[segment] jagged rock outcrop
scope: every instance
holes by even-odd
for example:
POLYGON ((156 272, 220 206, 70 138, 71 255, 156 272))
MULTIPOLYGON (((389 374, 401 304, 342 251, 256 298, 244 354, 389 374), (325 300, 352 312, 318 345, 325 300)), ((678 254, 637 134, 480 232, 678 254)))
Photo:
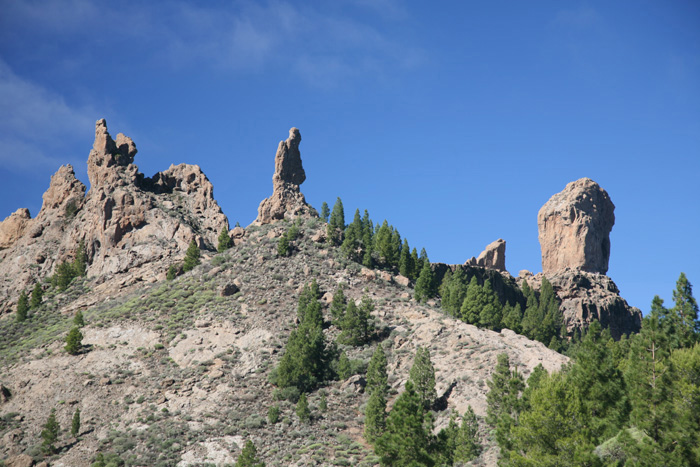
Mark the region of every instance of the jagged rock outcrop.
POLYGON ((473 257, 465 262, 465 266, 477 266, 500 271, 506 271, 505 262, 505 256, 506 242, 502 239, 498 239, 487 246, 483 252, 476 258, 473 257))
POLYGON ((563 191, 554 195, 538 212, 538 223, 539 239, 541 247, 543 272, 548 275, 570 269, 605 274, 608 269, 608 263, 610 252, 610 244, 609 235, 615 222, 614 211, 615 207, 606 191, 591 179, 583 178, 568 184, 563 191))
POLYGON ((258 215, 255 224, 266 224, 286 218, 292 218, 300 216, 307 217, 317 217, 316 211, 306 203, 304 195, 300 191, 300 185, 305 181, 306 177, 301 158, 299 147, 301 136, 298 128, 290 128, 289 137, 286 141, 280 141, 275 158, 275 172, 273 176, 273 194, 261 202, 258 209, 258 215))
MULTIPOLYGON (((561 302, 560 309, 563 316, 563 322, 571 336, 576 329, 585 330, 591 322, 595 320, 599 321, 604 328, 609 328, 613 338, 618 339, 624 334, 638 332, 641 327, 642 312, 637 308, 630 306, 621 296, 618 288, 611 278, 601 274, 570 270, 546 275, 561 302)), ((539 291, 543 274, 533 275, 526 271, 521 271, 518 280, 520 286, 525 279, 534 290, 539 291)))
POLYGON ((29 219, 29 212, 18 211, 0 224, 0 239, 4 233, 9 247, 0 251, 0 311, 9 311, 19 292, 53 272, 57 264, 64 260, 72 260, 80 242, 84 241, 88 257, 88 276, 97 276, 101 282, 120 274, 120 282, 125 283, 141 280, 154 281, 170 264, 180 261, 191 240, 195 239, 201 248, 214 250, 221 227, 228 227, 228 221, 213 197, 213 186, 198 166, 185 164, 174 166, 149 178, 140 173, 133 162, 137 151, 134 141, 120 133, 114 141, 107 130, 106 121, 102 119, 96 122, 95 141, 88 158, 89 191, 85 194, 85 185, 77 179, 71 165, 62 166, 52 177, 50 186, 43 196, 43 206, 35 219, 29 219))
POLYGON ((11 246, 21 237, 30 221, 31 217, 28 209, 22 208, 16 211, 6 218, 0 223, 0 249, 8 248, 11 246))

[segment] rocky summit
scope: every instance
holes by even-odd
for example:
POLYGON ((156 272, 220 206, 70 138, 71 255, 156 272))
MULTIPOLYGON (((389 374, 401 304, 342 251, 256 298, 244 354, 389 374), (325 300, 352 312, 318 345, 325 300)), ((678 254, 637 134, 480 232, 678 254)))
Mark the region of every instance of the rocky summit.
POLYGON ((365 425, 373 400, 371 362, 381 349, 386 357, 386 409, 406 406, 401 400, 419 354, 427 351, 435 376, 428 402, 436 441, 473 409, 471 465, 496 465, 500 454, 489 412, 489 395, 503 370, 515 379, 560 370, 570 359, 562 353, 575 333, 599 321, 616 339, 639 330, 642 313, 626 304, 607 272, 614 207, 606 192, 588 178, 570 184, 543 207, 538 217, 544 273, 523 272, 515 279, 505 269, 505 240, 499 239, 464 264, 433 263, 409 251, 394 228, 358 219, 346 227, 335 211, 327 224, 306 201, 299 188, 306 178, 299 149, 301 133, 293 127, 274 155, 273 195, 261 202, 255 223, 232 229, 214 198, 212 185, 197 165, 180 164, 146 178, 134 163, 137 150, 134 141, 121 134, 112 139, 105 120, 98 120, 88 162, 89 192, 68 164, 59 168, 44 195, 42 208, 35 218, 21 208, 0 223, 0 458, 8 466, 53 465, 57 466, 124 465, 174 466, 233 465, 251 441, 267 465, 377 465, 381 461, 365 425), (311 381, 285 384, 282 374, 294 352, 296 347, 320 342, 322 355, 305 361, 296 373, 325 368, 311 381), (54 438, 46 434, 52 409, 60 429, 54 438), (540 328, 536 313, 541 311, 550 328, 540 328), (81 426, 68 432, 78 408, 81 426))
POLYGON ((608 263, 610 255, 610 241, 609 236, 615 221, 614 211, 615 207, 606 191, 591 179, 583 178, 568 184, 563 191, 554 195, 540 210, 537 217, 539 237, 542 254, 542 267, 545 274, 555 273, 570 269, 605 274, 608 269, 608 263))

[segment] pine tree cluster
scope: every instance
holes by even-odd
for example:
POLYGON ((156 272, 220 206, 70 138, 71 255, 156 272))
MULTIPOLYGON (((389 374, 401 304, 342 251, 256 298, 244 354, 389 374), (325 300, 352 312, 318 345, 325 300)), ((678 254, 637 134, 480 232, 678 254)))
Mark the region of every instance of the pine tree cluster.
POLYGON ((508 466, 531 465, 650 465, 684 466, 700 464, 700 390, 700 323, 698 319, 698 306, 687 278, 682 273, 673 294, 674 306, 666 309, 658 296, 653 299, 651 313, 643 319, 641 332, 617 342, 595 321, 581 340, 570 348, 573 364, 550 376, 541 366, 531 373, 526 388, 520 375, 509 368, 507 357, 501 356, 489 388, 487 421, 495 430, 502 457, 500 465, 508 466))

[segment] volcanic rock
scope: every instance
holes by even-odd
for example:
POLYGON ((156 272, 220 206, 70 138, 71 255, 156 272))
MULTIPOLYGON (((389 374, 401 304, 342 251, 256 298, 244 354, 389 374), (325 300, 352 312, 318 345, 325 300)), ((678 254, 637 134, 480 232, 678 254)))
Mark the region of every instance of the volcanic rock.
POLYGON ((73 259, 80 243, 84 242, 88 260, 87 274, 104 282, 120 275, 117 281, 121 287, 141 280, 152 281, 172 264, 181 261, 191 240, 195 239, 200 248, 214 250, 219 232, 229 223, 214 198, 212 185, 198 165, 180 164, 147 179, 133 163, 137 151, 134 141, 120 133, 114 141, 108 131, 104 118, 96 123, 94 144, 88 158, 88 172, 91 188, 85 195, 85 185, 76 178, 71 165, 62 166, 52 177, 50 186, 43 196, 43 206, 35 219, 29 219, 29 211, 18 211, 0 224, 0 241, 4 241, 5 249, 0 249, 0 311, 10 311, 19 293, 53 272, 60 262, 73 259))
POLYGON ((607 272, 610 252, 610 242, 609 235, 615 221, 614 212, 615 207, 606 191, 589 178, 582 178, 567 185, 563 191, 551 197, 538 213, 538 227, 542 256, 543 272, 548 275, 569 269, 605 274, 607 272))
POLYGON ((21 208, 13 213, 0 223, 0 249, 8 248, 14 244, 22 235, 31 220, 30 212, 25 208, 21 208))
MULTIPOLYGON (((619 290, 611 278, 601 274, 572 270, 546 275, 560 301, 560 311, 563 317, 563 322, 569 335, 573 336, 574 330, 586 330, 593 320, 599 321, 602 326, 609 329, 613 338, 617 340, 623 335, 639 332, 641 325, 642 313, 638 308, 629 306, 627 302, 620 296, 619 290)), ((520 274, 518 281, 520 287, 525 279, 534 290, 539 291, 543 275, 541 273, 534 275, 530 274, 520 274)))
POLYGON ((478 258, 473 257, 465 262, 465 266, 477 266, 500 271, 505 271, 505 256, 506 242, 502 239, 498 239, 487 246, 484 251, 480 254, 478 258))
POLYGON ((289 137, 286 141, 280 141, 275 158, 275 172, 273 176, 273 192, 272 196, 262 201, 258 209, 258 216, 255 223, 259 225, 271 223, 286 218, 294 218, 299 216, 308 217, 318 217, 316 211, 306 203, 304 195, 300 191, 299 185, 305 181, 306 177, 301 158, 299 147, 301 136, 298 128, 290 128, 289 137))

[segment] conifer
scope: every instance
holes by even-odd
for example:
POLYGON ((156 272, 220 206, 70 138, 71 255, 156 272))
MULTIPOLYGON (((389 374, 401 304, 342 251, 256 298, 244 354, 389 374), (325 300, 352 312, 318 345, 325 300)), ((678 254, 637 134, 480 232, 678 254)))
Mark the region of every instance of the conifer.
POLYGON ((34 309, 40 306, 42 302, 43 298, 43 289, 41 285, 37 282, 34 287, 32 291, 30 302, 30 309, 34 309))
POLYGON ((261 462, 257 455, 257 450, 255 446, 252 441, 248 439, 245 444, 236 462, 235 467, 263 467, 266 465, 262 462, 261 462))
POLYGON ((343 290, 342 286, 335 291, 332 302, 330 306, 330 313, 333 320, 335 324, 342 323, 343 318, 347 304, 347 300, 345 296, 343 290))
POLYGON ((83 336, 78 327, 73 327, 68 334, 66 338, 66 344, 65 348, 66 352, 72 355, 77 355, 82 348, 82 340, 83 336))
POLYGON ((60 427, 56 419, 55 409, 52 409, 48 419, 41 432, 42 443, 40 448, 45 455, 53 455, 56 451, 55 443, 58 441, 60 427))
POLYGON ((227 227, 223 226, 218 238, 217 251, 220 253, 225 251, 233 246, 233 241, 229 235, 227 227))
POLYGON ((456 438, 454 454, 454 462, 458 463, 466 463, 472 460, 478 456, 481 450, 481 446, 479 442, 478 431, 478 423, 477 418, 471 406, 468 406, 467 410, 463 416, 461 425, 456 438))
POLYGON ((325 201, 322 203, 321 212, 321 219, 323 219, 323 221, 327 223, 329 220, 330 210, 328 205, 325 201))
POLYGON ((384 431, 386 424, 386 401, 385 396, 380 390, 376 390, 372 392, 371 391, 369 400, 365 409, 364 428, 364 437, 368 442, 373 443, 384 431))
POLYGON ((80 240, 73 264, 74 275, 78 277, 86 275, 87 263, 87 254, 84 240, 80 240))
POLYGON ((76 407, 76 411, 75 411, 72 419, 71 428, 71 436, 76 437, 79 435, 80 431, 81 422, 80 415, 80 409, 76 407))
POLYGON ((366 375, 366 382, 367 392, 371 394, 375 391, 380 391, 385 397, 388 391, 387 359, 382 345, 380 342, 375 350, 369 363, 366 375))
POLYGON ((419 302, 424 302, 435 296, 436 291, 434 281, 434 276, 429 262, 425 262, 415 285, 414 292, 414 298, 419 302))
POLYGON ((200 264, 200 251, 198 246, 194 239, 192 239, 186 252, 185 258, 183 264, 183 271, 187 272, 193 269, 200 264))
POLYGON ((17 304, 16 311, 16 322, 22 322, 27 319, 29 307, 27 295, 25 291, 21 291, 19 297, 17 304))
POLYGON ((175 266, 176 265, 170 265, 167 272, 166 276, 166 280, 170 281, 175 279, 177 275, 177 270, 175 266))
POLYGON ((409 380, 412 384, 416 393, 420 399, 425 410, 429 410, 437 396, 435 387, 436 381, 434 368, 430 358, 430 354, 429 349, 419 346, 416 351, 413 364, 409 373, 409 380))
POLYGON ((82 327, 86 325, 85 324, 84 318, 82 313, 79 309, 74 316, 73 323, 73 324, 78 327, 82 327))

